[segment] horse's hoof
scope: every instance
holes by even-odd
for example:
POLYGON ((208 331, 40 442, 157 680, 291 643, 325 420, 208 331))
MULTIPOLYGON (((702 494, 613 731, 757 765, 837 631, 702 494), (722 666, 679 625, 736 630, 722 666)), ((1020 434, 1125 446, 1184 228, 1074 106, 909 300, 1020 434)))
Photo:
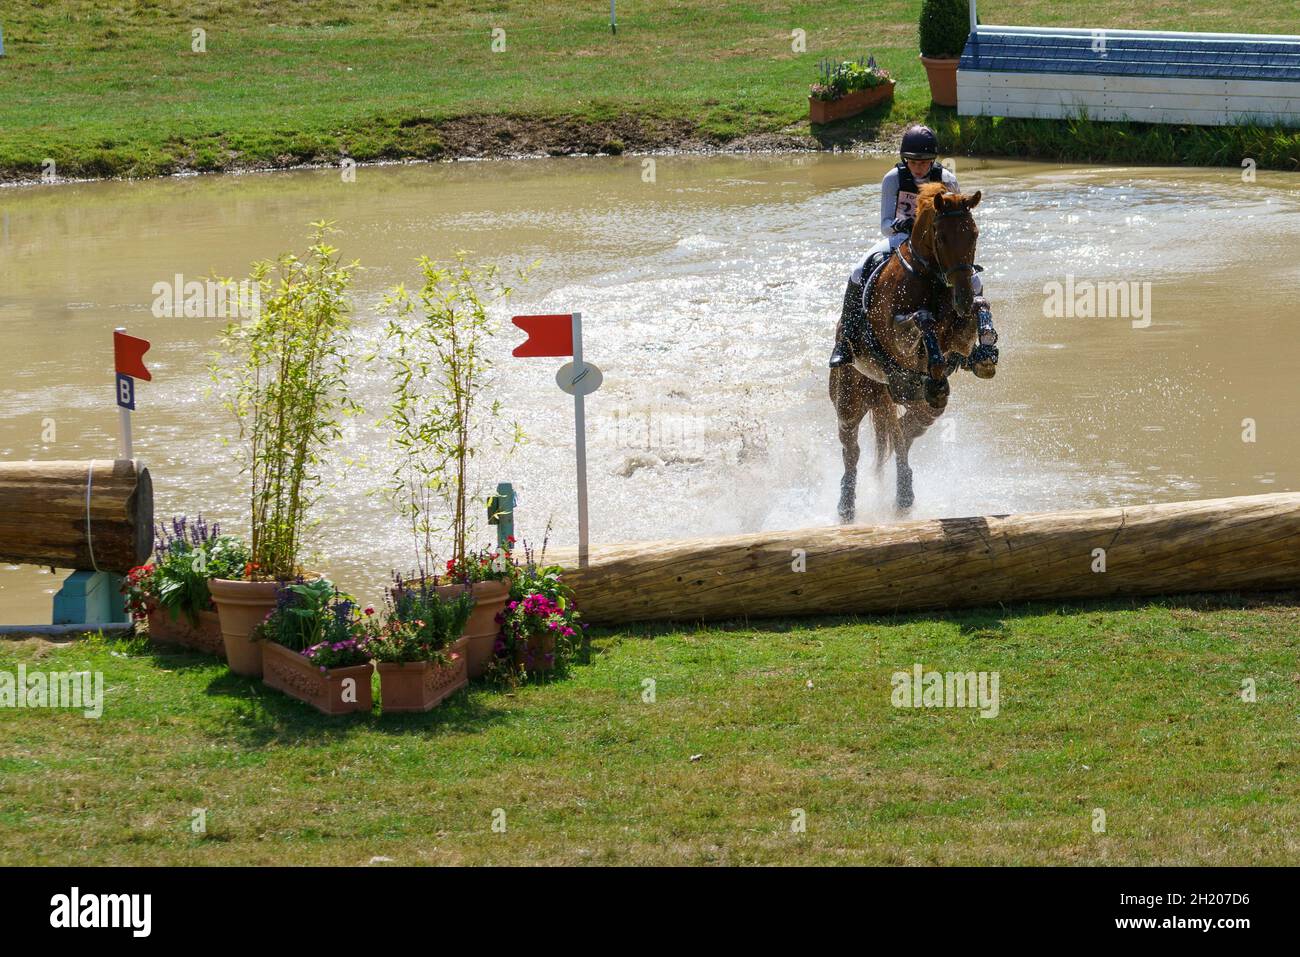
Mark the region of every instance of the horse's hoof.
POLYGON ((914 505, 914 493, 909 489, 905 491, 899 490, 896 500, 897 505, 900 510, 908 510, 914 505))
POLYGON ((924 395, 925 400, 930 407, 936 409, 941 409, 945 408, 950 390, 949 382, 945 379, 930 379, 925 382, 924 395))
POLYGON ((996 368, 999 357, 999 350, 993 345, 981 345, 974 350, 970 358, 972 371, 978 378, 985 379, 992 378, 996 373, 996 368))

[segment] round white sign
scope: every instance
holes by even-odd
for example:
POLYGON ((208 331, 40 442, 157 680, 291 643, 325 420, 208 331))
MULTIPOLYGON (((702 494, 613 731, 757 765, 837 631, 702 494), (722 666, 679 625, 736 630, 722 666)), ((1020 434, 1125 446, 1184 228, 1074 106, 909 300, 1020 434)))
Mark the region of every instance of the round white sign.
POLYGON ((571 395, 579 394, 586 395, 593 393, 600 387, 603 381, 603 374, 594 364, 584 361, 582 373, 576 373, 574 362, 569 362, 562 366, 556 374, 556 382, 562 390, 571 395))

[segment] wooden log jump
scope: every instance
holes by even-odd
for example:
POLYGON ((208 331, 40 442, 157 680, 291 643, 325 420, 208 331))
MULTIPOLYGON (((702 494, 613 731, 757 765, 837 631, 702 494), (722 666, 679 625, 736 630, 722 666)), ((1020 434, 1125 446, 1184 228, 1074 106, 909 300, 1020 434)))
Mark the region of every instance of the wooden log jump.
POLYGON ((124 573, 145 560, 153 549, 153 489, 148 469, 133 461, 101 459, 92 461, 0 462, 0 560, 23 564, 124 573))
POLYGON ((1300 493, 1281 493, 1176 503, 1017 515, 917 520, 882 526, 845 526, 592 548, 589 568, 561 559, 581 610, 590 623, 607 625, 656 620, 686 621, 836 614, 911 612, 1047 599, 1081 599, 1229 590, 1266 590, 1300 586, 1300 493))

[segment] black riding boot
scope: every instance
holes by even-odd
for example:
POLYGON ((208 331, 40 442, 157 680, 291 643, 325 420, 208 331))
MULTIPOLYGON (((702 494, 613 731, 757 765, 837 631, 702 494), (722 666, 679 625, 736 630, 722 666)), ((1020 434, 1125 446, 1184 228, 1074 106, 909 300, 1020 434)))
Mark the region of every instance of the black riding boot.
POLYGON ((853 359, 851 343, 860 336, 863 316, 863 284, 850 280, 847 284, 840 323, 840 337, 836 342, 829 363, 831 368, 852 363, 853 359))

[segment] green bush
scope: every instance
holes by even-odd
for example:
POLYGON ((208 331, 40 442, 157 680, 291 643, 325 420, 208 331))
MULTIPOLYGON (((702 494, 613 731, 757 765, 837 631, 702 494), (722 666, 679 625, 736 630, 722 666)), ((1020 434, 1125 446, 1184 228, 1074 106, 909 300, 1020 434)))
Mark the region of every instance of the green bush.
POLYGON ((966 0, 923 0, 919 21, 919 42, 922 55, 937 58, 953 58, 961 56, 969 33, 969 12, 966 0))

